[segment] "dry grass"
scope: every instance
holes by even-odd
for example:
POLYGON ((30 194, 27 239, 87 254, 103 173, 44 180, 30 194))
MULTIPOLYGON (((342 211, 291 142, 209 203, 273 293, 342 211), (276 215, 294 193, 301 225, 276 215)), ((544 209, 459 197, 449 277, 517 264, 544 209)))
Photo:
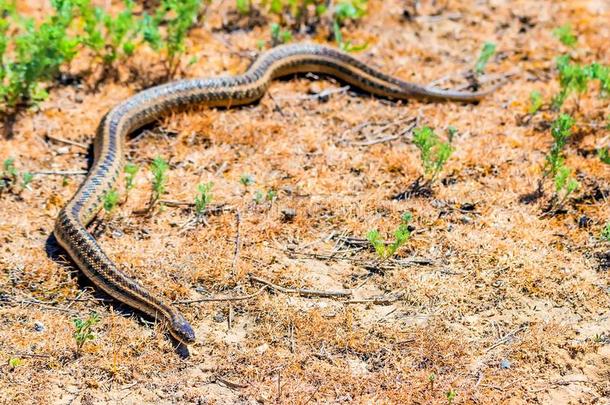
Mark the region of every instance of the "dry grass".
MULTIPOLYGON (((301 98, 311 90, 337 87, 330 81, 313 82, 304 78, 276 83, 259 105, 226 111, 198 109, 166 117, 153 129, 129 142, 129 158, 144 168, 157 154, 171 161, 167 199, 192 202, 197 183, 214 182, 214 202, 239 209, 240 256, 233 267, 237 223, 234 211, 210 215, 207 222, 184 232, 180 227, 194 215, 189 209, 168 207, 149 219, 131 214, 146 205, 150 189, 149 173, 141 169, 127 203, 102 220, 100 244, 117 263, 156 292, 175 300, 254 294, 262 287, 248 278, 251 273, 284 287, 354 292, 354 299, 399 295, 401 300, 384 305, 347 304, 343 301, 281 293, 270 288, 248 300, 181 305, 199 337, 188 358, 180 358, 160 326, 146 322, 93 289, 49 239, 58 210, 74 192, 83 177, 36 176, 31 191, 2 197, 0 228, 0 293, 13 301, 0 303, 0 401, 11 403, 276 403, 447 403, 447 391, 458 393, 454 403, 601 403, 610 396, 610 305, 608 270, 600 269, 594 254, 609 249, 596 238, 609 213, 605 199, 569 204, 567 214, 540 218, 544 202, 520 204, 519 197, 534 190, 550 140, 548 111, 523 124, 531 90, 539 89, 547 100, 556 92, 553 57, 564 51, 550 32, 558 25, 570 20, 580 35, 576 57, 584 63, 610 60, 609 6, 605 1, 520 1, 421 2, 423 15, 458 13, 459 19, 404 21, 404 1, 372 1, 370 15, 350 32, 351 37, 369 38, 371 46, 358 57, 396 75, 422 84, 473 66, 483 41, 497 42, 499 54, 488 67, 491 73, 516 71, 513 80, 478 105, 412 102, 395 104, 346 92, 335 93, 326 101, 301 98), (459 129, 454 153, 432 197, 395 201, 391 197, 407 188, 421 174, 416 150, 407 137, 367 146, 356 144, 399 133, 403 124, 389 125, 411 117, 442 132, 450 124, 459 129), (413 213, 416 232, 395 261, 379 272, 366 270, 375 253, 342 243, 346 236, 361 238, 373 227, 390 234, 405 210, 413 213), (76 357, 71 317, 85 317, 91 310, 101 314, 95 337, 76 357), (274 189, 279 197, 272 203, 254 204, 254 192, 274 189), (257 180, 246 189, 238 180, 246 172, 257 180), (295 209, 293 221, 284 220, 284 209, 295 209), (592 221, 588 227, 577 226, 583 215, 592 221), (10 358, 23 359, 17 368, 7 365, 10 358), (475 212, 459 209, 466 203, 475 204, 475 212), (44 324, 44 331, 35 331, 35 321, 44 324)), ((22 171, 86 169, 85 150, 44 139, 47 134, 89 144, 99 119, 108 109, 134 92, 138 83, 106 83, 94 94, 84 86, 55 89, 41 109, 19 119, 14 140, 0 143, 0 159, 13 156, 22 171)), ((256 41, 269 35, 267 26, 229 33, 218 29, 232 2, 211 6, 205 25, 191 33, 189 54, 202 56, 184 75, 193 77, 244 71, 249 62, 242 52, 256 49, 256 41)), ((586 152, 602 145, 609 132, 580 125, 568 150, 568 163, 585 180, 577 198, 591 192, 594 184, 607 191, 608 168, 586 152)), ((587 96, 579 100, 578 122, 599 121, 609 113, 607 101, 587 96)), ((141 53, 133 63, 146 73, 151 56, 141 53)), ((88 64, 84 59, 73 64, 74 71, 88 64)))

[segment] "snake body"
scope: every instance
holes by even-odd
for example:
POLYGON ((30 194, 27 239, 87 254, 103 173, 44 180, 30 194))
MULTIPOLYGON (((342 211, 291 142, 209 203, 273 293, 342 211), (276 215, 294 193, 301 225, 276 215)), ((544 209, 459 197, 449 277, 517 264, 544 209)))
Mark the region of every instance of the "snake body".
POLYGON ((421 98, 439 100, 477 101, 489 92, 467 93, 415 85, 384 74, 343 52, 325 46, 310 44, 295 44, 276 47, 262 54, 243 75, 177 81, 147 89, 122 102, 105 115, 98 128, 94 144, 94 160, 87 177, 74 196, 60 212, 57 219, 54 233, 60 245, 64 248, 88 279, 96 286, 115 299, 157 319, 164 321, 171 335, 184 344, 195 342, 195 334, 190 324, 178 310, 164 299, 153 294, 122 272, 104 252, 86 228, 101 207, 105 194, 114 187, 123 168, 125 152, 125 140, 127 135, 173 109, 194 104, 201 104, 212 107, 227 107, 248 104, 260 99, 265 93, 271 81, 278 77, 307 72, 327 74, 373 95, 393 99, 421 98))

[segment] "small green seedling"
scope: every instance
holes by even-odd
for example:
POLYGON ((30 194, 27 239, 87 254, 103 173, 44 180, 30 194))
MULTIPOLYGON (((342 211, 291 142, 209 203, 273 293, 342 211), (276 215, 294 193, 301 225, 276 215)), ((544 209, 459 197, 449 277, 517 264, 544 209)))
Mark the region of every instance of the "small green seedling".
POLYGON ((528 112, 533 115, 537 113, 543 105, 541 93, 535 90, 530 93, 530 106, 528 112))
POLYGON ((152 186, 152 192, 149 204, 149 210, 155 206, 162 196, 166 191, 167 176, 166 173, 169 168, 168 164, 162 157, 157 157, 151 162, 150 169, 153 175, 152 186))
POLYGON ((19 358, 10 358, 8 362, 9 367, 13 370, 21 365, 22 365, 22 360, 19 358))
POLYGON ((487 64, 491 57, 495 54, 496 50, 496 45, 490 42, 486 42, 483 46, 478 59, 475 65, 475 71, 478 75, 484 73, 485 68, 487 64))
POLYGON ((610 242, 610 222, 607 222, 602 230, 600 234, 600 239, 607 242, 610 242))
POLYGON ((610 152, 608 148, 607 147, 603 147, 603 148, 598 149, 598 156, 602 162, 606 164, 610 164, 610 152))
POLYGON ((432 129, 428 126, 415 129, 413 133, 413 142, 419 150, 425 177, 428 185, 432 184, 436 179, 442 170, 454 150, 449 142, 442 142, 432 129))
POLYGON ((207 183, 198 185, 198 193, 195 197, 195 211, 198 217, 199 216, 203 215, 208 205, 212 200, 211 190, 213 186, 212 181, 207 183))
POLYGON ((451 405, 456 397, 457 397, 457 392, 451 389, 446 393, 447 401, 448 404, 451 405))
POLYGON ((34 177, 34 176, 32 173, 28 172, 23 172, 21 177, 22 177, 21 185, 23 189, 29 189, 29 186, 32 181, 34 177))
POLYGON ((243 15, 246 15, 250 13, 251 9, 251 7, 250 0, 236 0, 236 8, 239 13, 243 15))
POLYGON ((271 41, 273 46, 290 42, 293 38, 292 33, 288 30, 283 30, 279 24, 273 23, 270 28, 271 32, 271 41))
POLYGON ((110 189, 104 196, 103 205, 104 209, 107 213, 111 213, 116 207, 118 205, 119 199, 119 193, 114 189, 110 189))
POLYGON ((572 128, 575 123, 574 119, 569 114, 561 114, 552 124, 551 132, 554 142, 546 158, 546 168, 544 176, 548 176, 555 177, 564 163, 562 152, 570 136, 571 136, 572 128))
POLYGON ((395 231, 394 234, 394 241, 389 245, 384 242, 378 230, 375 229, 368 232, 366 238, 370 242, 381 261, 385 261, 394 255, 399 248, 406 243, 411 234, 408 226, 412 219, 412 215, 408 212, 401 215, 401 223, 395 231))
POLYGON ((74 337, 76 342, 77 350, 79 354, 83 346, 86 342, 94 340, 95 336, 92 332, 92 327, 100 321, 98 314, 92 312, 86 319, 74 318, 73 320, 74 328, 75 328, 74 337))
POLYGON ((124 169, 125 175, 125 187, 127 191, 129 191, 134 188, 135 184, 134 183, 135 177, 138 171, 139 171, 139 167, 136 165, 130 162, 129 162, 125 165, 124 169))
POLYGON ((255 181, 253 176, 249 174, 243 174, 240 178, 239 182, 245 187, 247 187, 255 183, 255 181))
POLYGON ((553 35, 560 40, 561 43, 569 47, 573 47, 577 42, 577 38, 572 29, 571 24, 566 24, 553 30, 553 35))
POLYGON ((580 184, 576 179, 571 176, 571 172, 569 168, 565 166, 561 166, 558 170, 554 180, 555 184, 556 196, 557 201, 554 205, 554 210, 559 210, 563 207, 569 196, 579 188, 580 184))

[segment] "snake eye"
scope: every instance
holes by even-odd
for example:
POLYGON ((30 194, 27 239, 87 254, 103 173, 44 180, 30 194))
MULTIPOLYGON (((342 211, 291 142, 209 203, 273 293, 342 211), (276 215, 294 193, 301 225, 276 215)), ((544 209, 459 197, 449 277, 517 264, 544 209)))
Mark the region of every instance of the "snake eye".
POLYGON ((172 318, 170 325, 170 332, 176 339, 185 344, 190 344, 195 342, 195 334, 190 324, 179 314, 175 314, 172 318))

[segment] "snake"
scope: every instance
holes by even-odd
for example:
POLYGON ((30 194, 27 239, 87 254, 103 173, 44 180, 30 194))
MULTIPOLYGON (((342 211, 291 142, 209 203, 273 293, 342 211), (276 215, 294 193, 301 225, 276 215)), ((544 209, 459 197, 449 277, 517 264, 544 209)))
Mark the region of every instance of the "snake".
POLYGON ((126 140, 129 134, 146 125, 154 122, 170 111, 194 105, 225 108, 252 104, 263 97, 274 79, 297 74, 311 73, 329 76, 374 96, 394 100, 403 100, 414 98, 436 101, 451 101, 476 102, 495 89, 475 92, 447 90, 437 87, 414 84, 386 74, 364 62, 338 49, 314 43, 300 43, 276 46, 260 54, 243 74, 178 80, 148 88, 121 102, 104 115, 98 126, 94 140, 93 161, 85 179, 69 202, 59 211, 53 232, 59 244, 93 285, 114 299, 163 323, 171 335, 180 343, 188 345, 196 341, 194 329, 182 313, 168 299, 155 294, 121 270, 106 254, 87 228, 102 207, 105 196, 117 183, 124 166, 126 140))

